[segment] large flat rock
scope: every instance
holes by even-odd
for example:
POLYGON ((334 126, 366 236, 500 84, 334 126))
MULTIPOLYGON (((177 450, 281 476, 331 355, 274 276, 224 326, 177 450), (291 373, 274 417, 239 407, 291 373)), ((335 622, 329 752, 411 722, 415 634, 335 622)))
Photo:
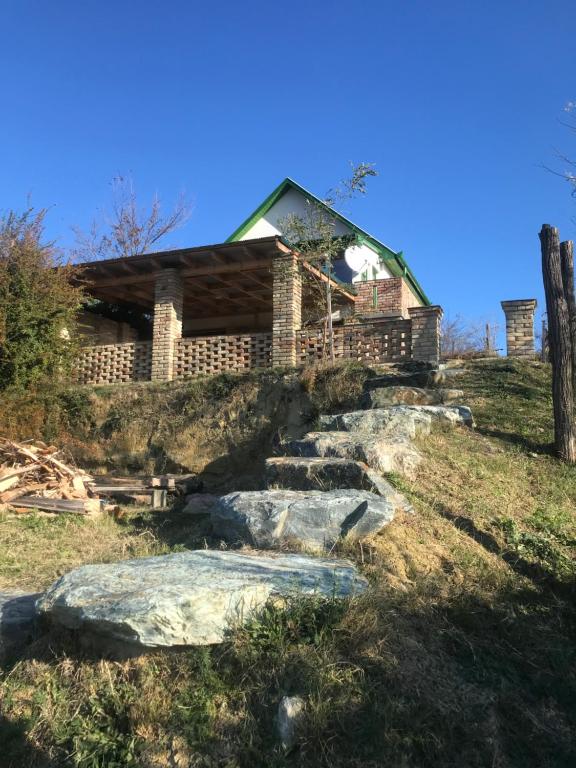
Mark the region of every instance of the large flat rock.
POLYGON ((232 552, 200 550, 132 560, 110 564, 87 565, 73 570, 55 582, 38 602, 38 610, 52 622, 80 632, 81 636, 111 652, 140 652, 145 649, 222 643, 228 631, 240 626, 269 600, 300 594, 343 598, 360 593, 367 588, 367 583, 350 561, 305 556, 267 553, 248 554, 232 552))
POLYGON ((276 490, 241 492, 232 493, 222 497, 212 513, 212 523, 214 534, 232 542, 246 542, 259 548, 276 547, 295 543, 307 549, 317 551, 330 550, 338 540, 344 537, 361 538, 377 533, 394 518, 394 504, 385 498, 362 490, 341 489, 328 491, 306 491, 276 490))
MULTIPOLYGON (((285 452, 292 456, 315 457, 337 457, 362 462, 380 474, 395 472, 412 478, 422 458, 405 433, 394 437, 357 431, 325 431, 308 433, 301 439, 288 442, 284 446, 285 452)), ((358 413, 375 413, 375 411, 362 411, 358 413)))
POLYGON ((364 394, 361 405, 365 408, 380 408, 398 404, 411 405, 448 405, 456 403, 464 396, 463 390, 441 388, 435 389, 406 386, 390 386, 368 390, 364 394))

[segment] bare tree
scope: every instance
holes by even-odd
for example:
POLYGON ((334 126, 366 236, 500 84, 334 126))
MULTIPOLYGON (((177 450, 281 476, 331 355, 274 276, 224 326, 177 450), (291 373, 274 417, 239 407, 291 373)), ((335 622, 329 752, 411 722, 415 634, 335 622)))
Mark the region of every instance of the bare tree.
POLYGON ((496 350, 496 337, 498 330, 498 325, 480 320, 476 321, 467 320, 460 315, 452 317, 445 315, 442 321, 441 330, 441 353, 443 358, 468 357, 483 354, 492 355, 496 350))
POLYGON ((76 244, 73 250, 74 260, 82 262, 137 255, 148 252, 169 234, 183 226, 190 217, 191 207, 184 194, 180 194, 172 210, 164 215, 159 195, 154 196, 149 208, 143 208, 139 206, 133 182, 131 176, 115 176, 112 181, 112 202, 110 211, 102 213, 98 220, 94 220, 88 233, 75 227, 76 244))
MULTIPOLYGON (((572 358, 572 344, 569 307, 567 297, 570 287, 564 285, 561 251, 558 229, 545 223, 540 233, 543 279, 546 298, 549 342, 552 366, 552 386, 556 451, 559 457, 570 463, 576 463, 576 421, 574 411, 574 400, 572 358)), ((570 254, 573 249, 569 247, 570 254)))
POLYGON ((303 260, 299 265, 304 282, 310 287, 322 309, 325 320, 325 337, 328 342, 330 358, 334 363, 334 340, 332 324, 332 281, 334 261, 341 256, 350 239, 336 236, 337 218, 334 214, 336 207, 357 196, 365 195, 367 191, 367 179, 378 174, 371 163, 360 163, 352 166, 352 171, 350 177, 340 182, 335 188, 330 190, 321 202, 307 199, 304 216, 292 212, 278 223, 282 233, 299 251, 303 260), (313 269, 306 269, 306 265, 310 265, 313 269))

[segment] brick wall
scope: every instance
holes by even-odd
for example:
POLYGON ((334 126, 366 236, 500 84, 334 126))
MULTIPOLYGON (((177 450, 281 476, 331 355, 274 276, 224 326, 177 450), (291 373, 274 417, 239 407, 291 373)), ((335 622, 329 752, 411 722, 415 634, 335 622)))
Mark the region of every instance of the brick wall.
POLYGON ((178 269, 163 269, 156 279, 153 330, 152 361, 152 371, 151 376, 153 381, 167 381, 172 379, 174 366, 175 342, 182 336, 183 285, 178 269))
POLYGON ((437 306, 428 306, 424 307, 414 307, 409 309, 409 313, 412 323, 412 358, 417 361, 435 363, 439 362, 440 350, 440 325, 443 313, 441 307, 437 306))
POLYGON ((287 367, 297 365, 296 336, 301 326, 302 316, 302 281, 294 254, 276 255, 273 261, 272 271, 273 275, 273 315, 272 338, 272 362, 273 366, 287 367))
POLYGON ((535 357, 534 334, 534 314, 537 303, 535 299, 526 300, 510 300, 500 302, 506 317, 506 329, 507 355, 511 357, 535 357))
POLYGON ((420 301, 416 298, 408 284, 403 277, 392 277, 382 279, 358 282, 354 284, 357 294, 355 305, 356 312, 363 315, 373 313, 396 312, 404 318, 408 318, 408 309, 420 305, 420 301))

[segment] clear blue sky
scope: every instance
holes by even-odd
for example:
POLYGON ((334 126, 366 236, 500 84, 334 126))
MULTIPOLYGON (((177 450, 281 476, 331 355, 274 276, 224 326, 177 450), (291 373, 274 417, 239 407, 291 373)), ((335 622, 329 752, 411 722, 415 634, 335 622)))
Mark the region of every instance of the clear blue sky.
POLYGON ((380 174, 370 185, 369 194, 347 211, 357 223, 403 254, 431 298, 452 314, 500 318, 500 298, 542 297, 537 232, 544 221, 560 226, 563 239, 575 236, 576 203, 564 182, 542 170, 541 163, 555 164, 554 147, 576 156, 576 135, 560 125, 565 103, 576 98, 576 2, 572 0, 410 0, 254 2, 213 2, 130 0, 2 0, 0 61, 3 78, 0 130, 0 208, 23 208, 29 193, 35 206, 51 206, 48 232, 64 246, 72 243, 71 226, 87 226, 98 207, 107 203, 111 176, 131 172, 143 202, 157 189, 167 204, 184 188, 195 201, 190 224, 171 238, 170 246, 221 242, 287 174, 320 196, 347 173, 349 161, 374 161, 380 174))

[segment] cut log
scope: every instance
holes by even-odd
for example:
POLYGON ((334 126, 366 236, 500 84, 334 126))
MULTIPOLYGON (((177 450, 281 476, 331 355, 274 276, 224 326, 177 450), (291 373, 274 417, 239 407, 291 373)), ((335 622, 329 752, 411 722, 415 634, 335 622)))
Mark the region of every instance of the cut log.
POLYGON ((17 509, 37 509, 52 512, 61 512, 86 515, 91 514, 97 514, 103 511, 104 503, 96 499, 79 500, 71 499, 49 499, 45 498, 28 496, 15 498, 10 504, 17 509))

